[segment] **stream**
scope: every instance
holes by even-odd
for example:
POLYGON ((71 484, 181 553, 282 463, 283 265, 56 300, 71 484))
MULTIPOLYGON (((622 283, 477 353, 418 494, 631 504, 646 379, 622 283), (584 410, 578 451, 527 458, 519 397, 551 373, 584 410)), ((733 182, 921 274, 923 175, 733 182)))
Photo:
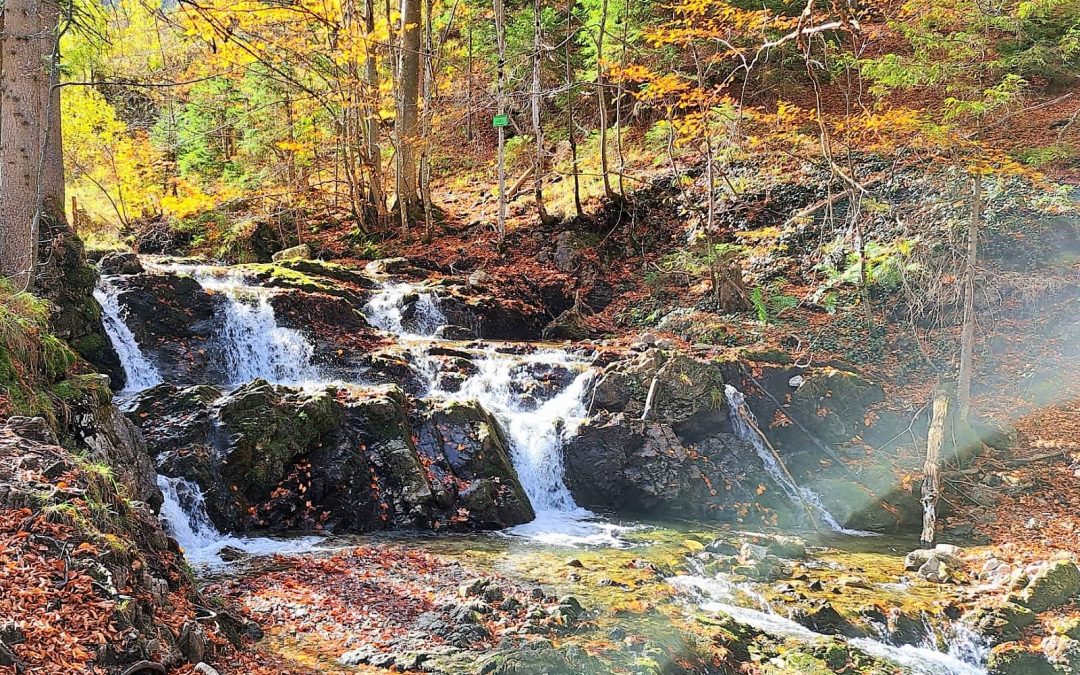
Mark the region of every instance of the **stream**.
MULTIPOLYGON (((564 480, 563 445, 589 416, 589 400, 596 374, 590 347, 538 345, 527 353, 503 343, 474 341, 469 345, 484 352, 473 373, 450 387, 429 355, 432 345, 456 346, 435 336, 446 322, 436 296, 411 283, 387 279, 371 296, 362 310, 370 324, 392 336, 426 380, 423 399, 448 402, 477 401, 499 422, 522 487, 536 515, 533 521, 491 533, 441 535, 401 532, 374 535, 289 537, 241 536, 221 532, 208 517, 200 487, 189 480, 161 475, 157 480, 165 499, 160 515, 194 567, 212 575, 229 574, 222 552, 238 550, 255 557, 273 554, 317 555, 366 541, 383 541, 443 556, 514 579, 574 594, 601 614, 592 633, 581 640, 636 630, 657 641, 660 635, 709 635, 708 617, 724 616, 783 641, 811 644, 830 638, 790 618, 773 598, 775 584, 746 580, 728 571, 709 568, 706 547, 715 540, 742 541, 743 532, 699 523, 627 521, 579 507, 564 480), (619 580, 645 563, 661 571, 659 583, 619 580), (568 373, 551 392, 537 393, 536 372, 568 373), (655 611, 630 618, 618 608, 637 596, 655 611)), ((190 276, 206 291, 225 298, 215 336, 222 350, 229 388, 260 378, 275 383, 314 389, 342 382, 342 375, 315 364, 316 345, 300 331, 280 325, 270 298, 277 290, 254 283, 244 272, 217 266, 146 262, 153 272, 190 276)), ((787 498, 805 505, 832 531, 823 535, 802 533, 810 544, 808 559, 794 566, 809 578, 832 582, 852 568, 868 578, 870 587, 847 591, 855 599, 904 605, 921 599, 929 609, 935 602, 934 592, 917 593, 896 581, 903 573, 901 558, 912 544, 841 527, 814 493, 787 478, 741 414, 742 393, 729 384, 725 393, 737 435, 755 448, 766 471, 787 498)), ((850 646, 891 664, 897 671, 930 675, 976 675, 983 672, 988 649, 973 633, 927 610, 923 638, 904 645, 886 635, 850 638, 850 646)), ((95 294, 104 309, 104 324, 127 374, 127 388, 117 396, 119 403, 169 378, 143 352, 126 322, 113 280, 106 275, 95 294)))

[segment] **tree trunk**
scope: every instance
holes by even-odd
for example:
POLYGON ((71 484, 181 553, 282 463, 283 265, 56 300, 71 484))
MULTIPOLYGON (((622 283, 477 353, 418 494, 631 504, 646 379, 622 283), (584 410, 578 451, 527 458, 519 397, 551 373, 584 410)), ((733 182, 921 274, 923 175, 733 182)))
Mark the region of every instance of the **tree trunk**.
POLYGON ((967 420, 970 412, 973 368, 973 354, 975 334, 975 313, 974 308, 975 276, 978 259, 978 232, 982 217, 982 176, 974 175, 972 181, 972 209, 968 232, 967 253, 965 265, 964 286, 964 307, 961 340, 961 351, 958 378, 957 393, 959 416, 960 420, 967 420))
POLYGON ((573 109, 575 104, 574 95, 574 80, 571 56, 571 45, 573 41, 572 20, 575 0, 569 0, 567 9, 566 32, 564 43, 567 95, 567 121, 568 139, 571 151, 573 187, 573 194, 576 216, 580 219, 583 215, 580 187, 580 175, 573 109))
POLYGON ((600 162, 602 178, 605 195, 608 199, 613 199, 615 194, 611 187, 609 175, 607 141, 608 119, 606 81, 604 75, 604 46, 609 4, 609 0, 602 0, 600 22, 596 44, 597 52, 597 64, 596 87, 600 126, 600 162))
POLYGON ((419 214, 419 203, 417 180, 416 144, 418 140, 419 122, 418 102, 420 89, 421 9, 421 0, 401 0, 401 21, 400 25, 401 41, 399 48, 400 63, 398 75, 399 94, 398 99, 398 110, 395 128, 399 155, 397 185, 397 195, 403 229, 407 229, 419 214))
MULTIPOLYGON (((505 13, 503 0, 494 0, 495 25, 498 48, 497 79, 497 87, 498 115, 505 115, 505 52, 506 48, 505 31, 505 13)), ((506 181, 505 152, 505 127, 501 126, 498 129, 498 189, 499 193, 497 230, 499 247, 503 244, 506 234, 506 218, 507 204, 506 181)))
POLYGON ((374 0, 367 0, 365 8, 365 28, 366 54, 364 112, 365 110, 367 131, 366 135, 368 160, 370 164, 369 199, 374 207, 377 223, 381 226, 384 219, 386 206, 384 196, 381 149, 379 139, 379 81, 377 47, 375 36, 375 17, 374 0))
POLYGON ((426 140, 430 133, 433 111, 433 99, 435 92, 435 53, 432 16, 433 5, 432 0, 424 0, 424 21, 423 82, 422 88, 423 106, 421 129, 421 135, 425 140, 421 147, 420 160, 420 191, 425 227, 423 241, 428 244, 434 239, 434 223, 430 181, 431 174, 430 157, 430 148, 426 140))
POLYGON ((541 61, 543 50, 541 13, 540 0, 534 0, 534 38, 531 104, 532 122, 535 139, 536 149, 534 164, 534 196, 539 218, 544 225, 554 225, 555 219, 547 212, 543 192, 544 164, 544 139, 540 113, 541 91, 541 61))
POLYGON ((2 27, 0 34, 0 154, 0 264, 3 274, 18 289, 32 289, 36 257, 37 237, 35 231, 37 218, 38 166, 44 128, 42 103, 48 82, 39 30, 40 4, 35 0, 7 0, 0 16, 2 27))
POLYGON ((928 547, 933 544, 936 524, 936 507, 939 494, 939 473, 942 451, 945 441, 945 428, 949 405, 949 396, 943 387, 939 386, 935 389, 932 407, 932 414, 927 441, 927 450, 924 468, 924 478, 922 487, 923 525, 920 539, 923 546, 928 547))

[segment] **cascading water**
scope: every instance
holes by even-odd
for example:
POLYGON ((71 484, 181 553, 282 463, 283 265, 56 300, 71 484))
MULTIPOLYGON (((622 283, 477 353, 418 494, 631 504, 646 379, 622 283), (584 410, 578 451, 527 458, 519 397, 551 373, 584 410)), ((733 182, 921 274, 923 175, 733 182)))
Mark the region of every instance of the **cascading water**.
MULTIPOLYGON (((778 637, 791 637, 803 640, 812 640, 826 637, 774 611, 766 602, 746 587, 730 582, 722 573, 713 578, 699 575, 677 575, 667 582, 704 612, 727 614, 736 621, 778 637)), ((868 638, 852 638, 850 644, 871 655, 891 662, 915 675, 986 675, 985 663, 990 649, 986 642, 969 630, 958 624, 950 626, 945 636, 948 652, 937 651, 933 634, 929 634, 922 645, 894 645, 868 638)))
POLYGON ((836 532, 854 536, 877 536, 874 533, 844 528, 822 503, 819 495, 808 488, 796 485, 787 473, 782 470, 773 454, 765 446, 760 437, 746 420, 754 420, 753 414, 746 404, 744 395, 732 385, 725 385, 725 394, 729 409, 729 415, 733 429, 738 437, 752 446, 761 460, 764 467, 774 481, 783 491, 787 497, 797 504, 807 506, 812 509, 818 518, 836 532))
POLYGON ((392 283, 384 285, 365 306, 365 313, 372 325, 380 329, 402 337, 432 337, 447 320, 439 307, 436 299, 431 293, 418 291, 414 285, 407 283, 392 283), (408 297, 416 293, 410 325, 412 329, 406 328, 406 320, 404 314, 404 306, 408 297))
POLYGON ((103 277, 94 292, 94 296, 102 308, 103 325, 118 356, 126 377, 124 392, 137 392, 154 386, 162 382, 162 378, 157 368, 143 353, 132 332, 122 317, 117 290, 107 277, 103 277))
POLYGON ((243 274, 210 266, 168 265, 157 268, 175 273, 188 274, 206 291, 222 295, 226 300, 224 307, 224 320, 218 330, 218 339, 224 354, 227 375, 230 384, 240 384, 259 378, 282 384, 303 384, 318 381, 322 378, 313 363, 314 345, 300 331, 279 325, 271 301, 275 290, 251 284, 243 274))
POLYGON ((475 364, 477 370, 454 391, 440 389, 437 365, 426 353, 429 340, 446 321, 433 294, 418 292, 415 286, 403 283, 386 285, 366 306, 368 319, 373 325, 404 338, 420 342, 411 346, 414 357, 428 379, 428 396, 448 400, 475 400, 496 417, 506 434, 516 472, 536 514, 536 520, 508 531, 553 545, 621 545, 616 533, 626 528, 603 522, 594 514, 576 504, 564 480, 563 445, 587 416, 585 400, 593 375, 585 359, 559 349, 542 349, 524 356, 503 353, 492 347, 475 364), (575 375, 570 383, 545 401, 536 403, 522 393, 524 381, 530 378, 529 365, 544 365, 569 369, 575 375), (404 305, 412 294, 417 294, 410 320, 404 318, 404 305))
POLYGON ((308 552, 322 540, 316 536, 285 540, 257 537, 237 537, 221 533, 214 525, 206 512, 204 496, 199 486, 190 480, 159 475, 156 481, 165 499, 159 513, 169 532, 181 547, 189 563, 199 565, 219 565, 224 563, 220 553, 227 547, 237 549, 252 555, 264 555, 274 553, 308 552))

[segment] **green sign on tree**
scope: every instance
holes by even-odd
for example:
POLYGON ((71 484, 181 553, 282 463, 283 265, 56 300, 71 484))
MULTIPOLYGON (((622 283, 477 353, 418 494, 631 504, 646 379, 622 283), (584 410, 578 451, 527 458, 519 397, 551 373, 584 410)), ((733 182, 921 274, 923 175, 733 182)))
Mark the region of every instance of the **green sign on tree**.
POLYGON ((510 118, 509 114, 498 114, 492 117, 492 124, 494 128, 506 127, 509 126, 510 118))

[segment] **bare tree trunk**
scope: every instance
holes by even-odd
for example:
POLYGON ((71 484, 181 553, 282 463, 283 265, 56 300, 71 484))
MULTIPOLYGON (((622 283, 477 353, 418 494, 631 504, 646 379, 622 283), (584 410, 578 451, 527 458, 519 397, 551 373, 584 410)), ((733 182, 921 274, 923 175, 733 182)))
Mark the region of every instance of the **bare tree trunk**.
POLYGON ((0 119, 0 262, 4 276, 10 279, 17 289, 32 289, 37 239, 34 226, 36 220, 37 164, 40 149, 43 121, 40 116, 42 89, 47 86, 47 76, 42 61, 42 51, 38 34, 38 6, 36 0, 6 0, 3 12, 2 54, 0 64, 0 97, 3 115, 0 119))
MULTIPOLYGON (((503 116, 506 112, 505 105, 505 52, 506 48, 505 31, 505 13, 503 0, 494 0, 494 7, 498 52, 497 75, 497 86, 498 114, 503 116)), ((499 193, 497 234, 499 247, 503 244, 506 234, 506 218, 507 204, 506 181, 505 152, 505 127, 498 126, 498 189, 499 193)))
POLYGON ((424 0, 424 12, 423 91, 423 108, 421 120, 421 135, 425 140, 421 147, 420 164, 420 190, 425 226, 423 241, 430 244, 434 236, 434 222, 430 183, 430 148, 426 140, 430 132, 433 110, 433 99, 435 91, 435 48, 434 44, 432 14, 433 5, 432 0, 424 0))
POLYGON ((920 540, 924 547, 932 546, 934 540, 936 523, 936 507, 939 494, 939 474, 941 455, 945 440, 945 427, 949 405, 949 396, 943 387, 939 385, 935 390, 932 407, 932 415, 927 440, 927 451, 924 466, 924 476, 922 488, 923 524, 920 540))
POLYGON ((408 231, 408 227, 419 214, 419 201, 417 183, 416 145, 419 131, 419 114, 421 27, 421 0, 401 0, 401 19, 400 26, 401 42, 399 48, 400 63, 398 75, 398 112, 395 126, 399 157, 397 182, 398 192, 397 196, 403 230, 408 231))
POLYGON ((466 116, 466 139, 471 143, 474 137, 473 124, 473 48, 473 26, 472 21, 468 22, 467 73, 466 116))
POLYGON ((975 313, 974 308, 975 276, 978 259, 978 232, 982 217, 982 176, 974 175, 972 179, 972 209, 968 232, 967 252, 964 279, 964 307, 961 337, 961 349, 957 389, 959 418, 966 421, 970 414, 973 367, 973 354, 975 334, 975 313))
POLYGON ((379 81, 377 51, 377 44, 375 40, 375 17, 374 0, 366 0, 365 14, 365 28, 366 54, 364 110, 366 117, 367 131, 366 135, 368 160, 370 164, 369 199, 375 209, 376 219, 381 227, 386 215, 386 207, 384 193, 381 149, 379 139, 379 81))
POLYGON ((575 103, 574 96, 574 89, 575 85, 571 57, 571 46, 573 39, 572 24, 573 10, 576 0, 569 0, 567 9, 566 32, 564 44, 567 96, 567 118, 568 136, 571 152, 573 187, 573 193, 576 216, 580 218, 583 214, 580 189, 580 178, 574 116, 573 112, 575 103))
POLYGON ((535 138, 536 150, 534 165, 534 196, 539 218, 544 225, 553 225, 555 220, 548 212, 545 205, 543 190, 544 166, 544 139, 540 113, 541 85, 541 60, 543 51, 541 9, 540 0, 534 0, 534 44, 531 101, 532 124, 535 138))
POLYGON ((51 0, 6 0, 0 18, 0 123, 0 270, 19 290, 33 289, 39 256, 39 235, 43 221, 64 220, 65 203, 59 109, 59 88, 52 85, 58 81, 58 41, 59 5, 51 0))
POLYGON ((611 187, 609 175, 607 141, 608 119, 606 83, 603 64, 604 56, 604 42, 605 38, 609 5, 609 0, 602 0, 600 23, 598 30, 596 46, 597 50, 597 64, 596 87, 600 126, 600 161, 602 178, 605 195, 608 199, 613 199, 615 194, 611 187))

